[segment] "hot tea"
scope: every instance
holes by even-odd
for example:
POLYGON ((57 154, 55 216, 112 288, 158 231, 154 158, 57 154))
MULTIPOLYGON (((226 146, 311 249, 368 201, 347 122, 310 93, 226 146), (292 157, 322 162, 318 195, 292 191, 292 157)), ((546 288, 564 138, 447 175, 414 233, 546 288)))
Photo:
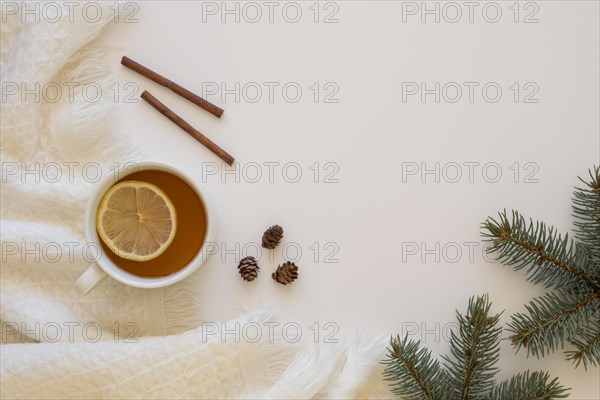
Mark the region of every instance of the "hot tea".
POLYGON ((176 218, 176 227, 173 239, 159 256, 145 261, 136 261, 119 256, 118 252, 114 253, 101 238, 100 242, 104 252, 113 263, 125 271, 141 277, 163 277, 174 273, 185 267, 198 253, 205 239, 207 223, 206 211, 202 200, 192 187, 181 178, 168 172, 157 170, 146 170, 129 174, 114 185, 129 181, 146 182, 160 189, 168 198, 174 207, 176 218))

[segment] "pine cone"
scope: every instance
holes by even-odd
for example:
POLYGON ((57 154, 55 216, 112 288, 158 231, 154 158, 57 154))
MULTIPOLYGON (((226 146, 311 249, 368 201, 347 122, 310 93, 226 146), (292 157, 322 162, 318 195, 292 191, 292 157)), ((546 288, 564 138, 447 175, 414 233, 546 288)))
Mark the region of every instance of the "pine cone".
POLYGON ((279 243, 283 236, 283 228, 278 225, 274 225, 265 231, 262 237, 262 247, 269 249, 274 249, 279 243))
POLYGON ((293 263, 288 261, 284 263, 277 267, 276 271, 272 273, 272 278, 278 282, 285 285, 292 282, 298 278, 298 267, 293 263))
POLYGON ((250 256, 247 256, 241 260, 238 266, 239 273, 244 280, 249 282, 254 280, 257 276, 260 269, 257 262, 255 258, 250 256))

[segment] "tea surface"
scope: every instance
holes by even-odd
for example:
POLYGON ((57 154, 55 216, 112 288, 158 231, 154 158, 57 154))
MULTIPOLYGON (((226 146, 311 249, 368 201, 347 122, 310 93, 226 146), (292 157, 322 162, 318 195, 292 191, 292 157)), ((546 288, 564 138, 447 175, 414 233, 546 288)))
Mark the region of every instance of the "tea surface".
POLYGON ((133 173, 123 178, 119 182, 132 180, 143 181, 154 184, 165 192, 173 204, 176 212, 177 226, 174 240, 161 255, 154 259, 142 262, 131 261, 118 256, 114 253, 100 240, 104 253, 121 269, 141 277, 160 277, 169 275, 178 271, 187 265, 199 251, 206 235, 206 214, 204 205, 194 190, 182 179, 168 172, 156 170, 146 170, 133 173))

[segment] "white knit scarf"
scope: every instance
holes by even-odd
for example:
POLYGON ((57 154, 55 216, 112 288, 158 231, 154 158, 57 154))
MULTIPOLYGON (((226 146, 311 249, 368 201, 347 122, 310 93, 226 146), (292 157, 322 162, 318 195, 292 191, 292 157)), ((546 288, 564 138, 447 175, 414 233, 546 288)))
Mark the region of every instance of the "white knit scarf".
MULTIPOLYGON (((291 398, 380 398, 389 396, 378 363, 382 349, 356 339, 346 344, 322 344, 306 352, 304 348, 265 334, 258 340, 226 340, 201 325, 201 310, 193 291, 193 279, 162 289, 136 289, 106 278, 84 298, 72 292, 72 284, 88 265, 82 221, 87 199, 100 166, 102 174, 109 173, 112 164, 141 157, 110 123, 113 104, 102 50, 92 42, 111 19, 110 3, 100 3, 104 7, 100 21, 83 20, 81 11, 68 15, 73 8, 61 5, 62 17, 53 23, 48 16, 22 15, 23 10, 3 7, 0 54, 2 86, 1 136, 1 217, 0 320, 2 327, 0 397, 5 398, 291 398), (103 97, 95 99, 96 88, 102 88, 103 97)), ((273 310, 262 309, 225 323, 222 327, 249 324, 264 329, 264 323, 273 317, 273 310)))

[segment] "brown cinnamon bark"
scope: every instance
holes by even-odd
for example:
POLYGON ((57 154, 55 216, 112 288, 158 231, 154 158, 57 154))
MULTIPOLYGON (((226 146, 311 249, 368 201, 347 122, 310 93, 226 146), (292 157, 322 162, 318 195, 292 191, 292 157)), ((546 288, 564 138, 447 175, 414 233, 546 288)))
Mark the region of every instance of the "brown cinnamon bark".
POLYGON ((234 158, 224 150, 205 136, 176 114, 152 95, 148 91, 144 91, 141 96, 142 98, 157 110, 193 137, 218 156, 229 165, 233 165, 234 158))
POLYGON ((223 115, 224 110, 172 81, 148 68, 125 56, 123 56, 121 62, 122 65, 150 79, 159 84, 168 88, 174 92, 209 112, 219 118, 223 115))

